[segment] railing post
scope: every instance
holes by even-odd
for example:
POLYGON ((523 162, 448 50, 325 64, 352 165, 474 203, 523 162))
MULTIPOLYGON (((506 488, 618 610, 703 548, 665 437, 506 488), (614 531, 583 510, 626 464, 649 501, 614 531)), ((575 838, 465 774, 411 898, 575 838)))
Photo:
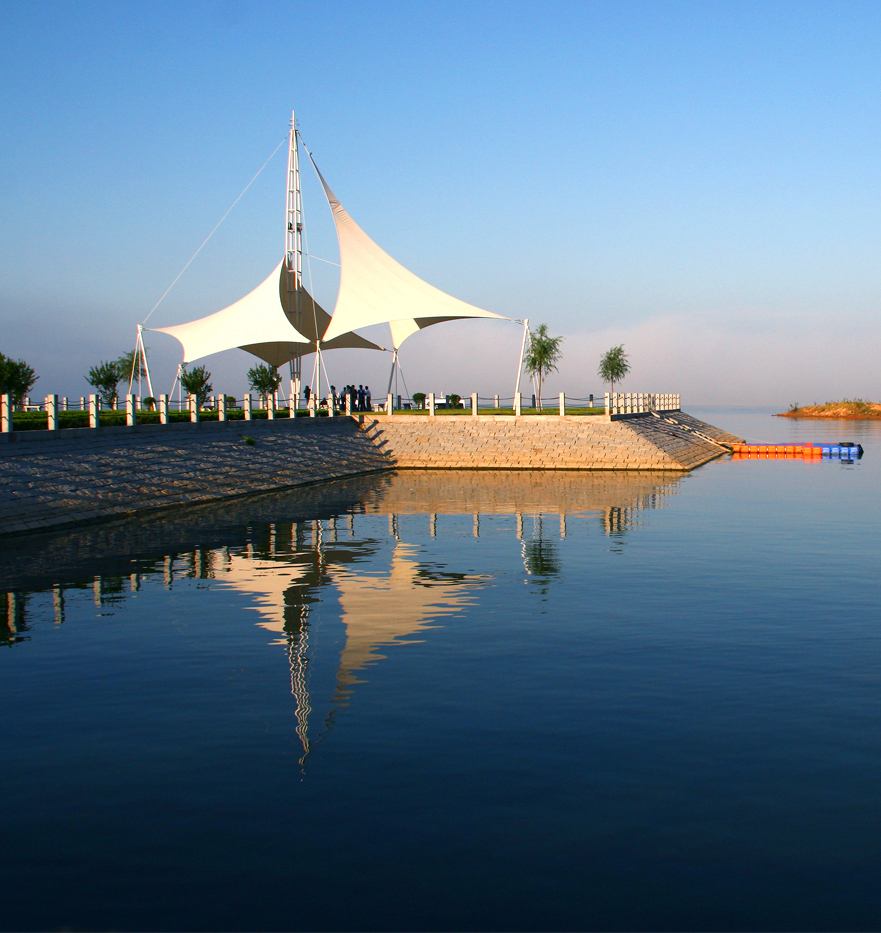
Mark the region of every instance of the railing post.
POLYGON ((63 397, 61 400, 61 410, 66 411, 68 410, 68 401, 69 403, 68 397, 63 397))
POLYGON ((217 397, 216 405, 218 414, 218 422, 227 422, 227 413, 226 398, 225 394, 222 394, 217 397))
POLYGON ((296 418, 297 400, 295 393, 292 391, 290 395, 288 404, 289 410, 289 418, 296 418))
POLYGON ((436 408, 435 395, 432 391, 428 396, 429 410, 429 417, 434 417, 436 413, 436 408))
POLYGON ((161 394, 157 400, 157 404, 159 415, 159 422, 161 425, 165 425, 169 423, 168 410, 168 394, 161 394))
POLYGON ((312 393, 309 398, 308 402, 308 406, 309 416, 313 418, 317 416, 317 398, 315 393, 312 393))
POLYGON ((352 416, 352 396, 350 391, 346 388, 345 395, 345 411, 347 416, 352 416))
POLYGON ((500 407, 500 397, 497 393, 494 396, 494 407, 497 409, 501 408, 500 407))
POLYGON ((136 422, 135 407, 135 396, 131 394, 126 394, 126 426, 134 426, 136 422))
POLYGON ((605 413, 607 416, 611 413, 610 410, 610 393, 606 392, 605 395, 605 413))
POLYGON ((97 395, 93 394, 89 396, 89 427, 96 430, 100 427, 100 413, 99 400, 97 395))
POLYGON ((80 403, 79 410, 82 411, 86 411, 87 409, 86 398, 84 397, 80 397, 80 403))
POLYGON ((386 399, 386 415, 393 415, 393 395, 390 393, 388 393, 386 399))
POLYGON ((561 417, 565 415, 565 392, 559 392, 559 413, 561 417))
POLYGON ((514 414, 518 417, 522 415, 522 394, 518 391, 514 397, 514 414))
POLYGON ((192 394, 188 396, 190 411, 190 421, 193 423, 199 423, 199 410, 196 396, 192 394))
POLYGON ((272 393, 266 397, 267 409, 266 408, 267 416, 267 420, 274 420, 275 416, 275 393, 272 393))
POLYGON ((477 417, 478 413, 478 393, 471 393, 471 411, 472 417, 477 417))
POLYGON ((12 412, 10 395, 3 393, 0 397, 0 433, 8 433, 12 431, 12 412))
POLYGON ((46 397, 45 404, 47 415, 47 424, 48 430, 53 431, 58 429, 58 395, 50 395, 46 397))
POLYGON ((248 421, 252 420, 252 398, 250 394, 245 395, 243 399, 243 404, 244 420, 248 421))

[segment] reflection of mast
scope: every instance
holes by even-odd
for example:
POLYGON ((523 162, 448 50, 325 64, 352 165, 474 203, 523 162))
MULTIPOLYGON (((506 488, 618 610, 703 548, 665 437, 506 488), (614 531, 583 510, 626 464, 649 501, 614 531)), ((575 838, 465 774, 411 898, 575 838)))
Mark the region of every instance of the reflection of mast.
POLYGON ((299 632, 288 637, 288 651, 291 681, 291 692, 296 702, 296 732, 303 747, 303 754, 298 763, 303 765, 310 752, 310 746, 308 734, 308 717, 312 710, 307 686, 308 648, 308 623, 306 618, 309 607, 303 604, 300 608, 300 619, 299 632))

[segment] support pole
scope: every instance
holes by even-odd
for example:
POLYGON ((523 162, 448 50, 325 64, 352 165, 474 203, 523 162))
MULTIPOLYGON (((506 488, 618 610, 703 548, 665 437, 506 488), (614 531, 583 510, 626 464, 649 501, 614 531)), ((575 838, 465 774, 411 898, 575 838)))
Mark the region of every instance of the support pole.
POLYGON ((515 398, 520 394, 520 383, 522 371, 526 342, 529 331, 528 326, 529 322, 526 318, 523 322, 524 328, 520 351, 518 364, 518 368, 514 392, 515 398))

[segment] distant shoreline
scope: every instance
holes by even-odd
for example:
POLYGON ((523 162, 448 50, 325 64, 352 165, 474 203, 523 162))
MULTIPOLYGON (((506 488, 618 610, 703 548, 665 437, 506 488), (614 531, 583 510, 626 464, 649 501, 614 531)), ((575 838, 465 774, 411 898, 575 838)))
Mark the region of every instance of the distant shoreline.
POLYGON ((829 420, 881 420, 881 404, 858 400, 845 400, 837 402, 828 402, 822 405, 805 406, 801 407, 796 405, 788 411, 775 415, 779 417, 829 420))

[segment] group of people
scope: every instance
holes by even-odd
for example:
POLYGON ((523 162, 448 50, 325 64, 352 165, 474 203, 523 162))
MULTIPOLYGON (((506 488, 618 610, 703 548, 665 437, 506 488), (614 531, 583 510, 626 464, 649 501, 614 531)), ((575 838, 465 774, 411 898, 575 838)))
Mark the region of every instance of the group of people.
MULTIPOLYGON (((356 389, 355 385, 346 385, 338 394, 335 386, 331 385, 329 396, 321 401, 322 407, 330 407, 329 402, 335 410, 342 410, 349 407, 352 411, 372 411, 372 399, 369 386, 359 385, 356 389), (348 397, 349 403, 347 407, 346 401, 348 397)), ((310 388, 307 384, 302 391, 308 408, 312 394, 310 388)))

